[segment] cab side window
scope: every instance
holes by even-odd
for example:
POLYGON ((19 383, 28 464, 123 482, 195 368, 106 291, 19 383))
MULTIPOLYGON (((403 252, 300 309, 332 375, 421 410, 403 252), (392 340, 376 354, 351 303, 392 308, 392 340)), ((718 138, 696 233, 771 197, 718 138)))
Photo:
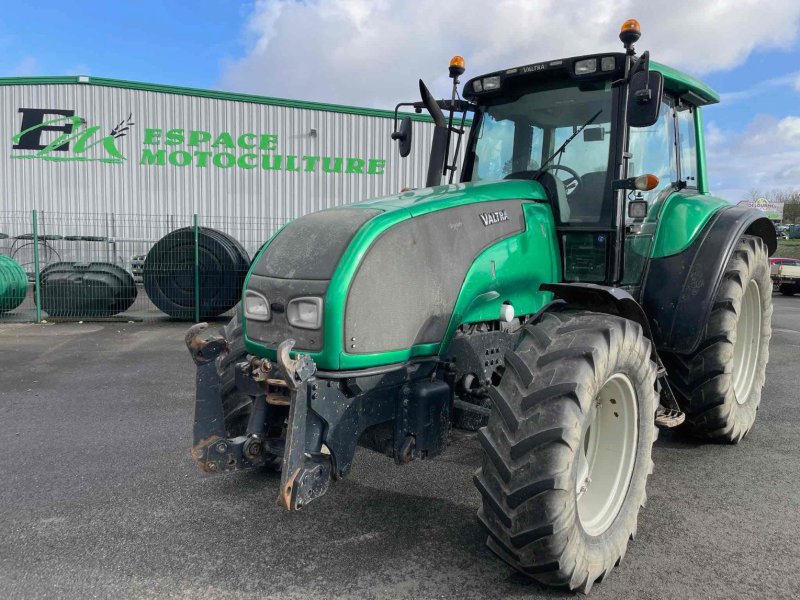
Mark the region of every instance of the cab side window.
POLYGON ((697 188, 697 163, 696 140, 694 121, 694 108, 688 105, 684 104, 677 107, 677 116, 680 162, 680 180, 686 188, 697 188))
MULTIPOLYGON (((657 122, 648 128, 630 128, 629 159, 627 177, 649 174, 656 175, 660 180, 655 189, 649 191, 631 192, 628 196, 628 200, 645 200, 652 211, 656 202, 666 191, 677 189, 678 174, 678 157, 676 139, 676 121, 673 98, 665 95, 657 122)), ((649 256, 655 230, 655 223, 627 217, 626 222, 628 227, 625 238, 623 277, 622 283, 626 285, 635 285, 640 283, 649 256)))
POLYGON ((631 157, 628 163, 628 177, 650 174, 656 175, 659 179, 659 184, 655 189, 642 193, 642 199, 646 200, 651 205, 663 190, 670 187, 678 181, 678 176, 676 160, 676 145, 673 103, 671 99, 665 96, 657 122, 650 127, 640 128, 630 128, 630 138, 629 149, 631 157))
POLYGON ((532 124, 528 121, 507 119, 497 120, 490 114, 484 114, 476 150, 475 163, 473 169, 473 181, 502 179, 512 173, 538 169, 542 159, 543 147, 543 129, 532 124))

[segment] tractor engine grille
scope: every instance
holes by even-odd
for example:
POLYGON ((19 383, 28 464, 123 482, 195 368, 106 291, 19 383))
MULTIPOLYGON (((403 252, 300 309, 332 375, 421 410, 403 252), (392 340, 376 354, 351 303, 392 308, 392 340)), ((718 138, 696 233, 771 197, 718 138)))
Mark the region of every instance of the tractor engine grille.
POLYGON ((246 289, 258 292, 268 300, 271 310, 270 321, 258 321, 247 318, 246 323, 248 337, 274 349, 287 338, 294 338, 298 350, 318 351, 322 349, 324 321, 318 330, 294 327, 289 321, 286 312, 289 301, 299 297, 315 297, 324 298, 331 278, 341 258, 357 231, 370 219, 383 211, 371 209, 345 208, 310 214, 293 221, 283 228, 271 242, 253 269, 246 289))
POLYGON ((489 246, 505 238, 522 232, 525 228, 521 199, 477 203, 434 212, 401 222, 381 235, 368 250, 350 286, 345 313, 345 351, 350 354, 374 353, 409 348, 415 345, 442 341, 465 277, 477 256, 489 246))

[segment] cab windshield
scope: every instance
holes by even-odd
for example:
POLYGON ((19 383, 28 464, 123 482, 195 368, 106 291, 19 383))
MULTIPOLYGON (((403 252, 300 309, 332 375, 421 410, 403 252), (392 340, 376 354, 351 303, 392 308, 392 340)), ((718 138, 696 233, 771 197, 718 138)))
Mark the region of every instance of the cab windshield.
POLYGON ((517 97, 509 96, 492 99, 483 108, 479 128, 472 140, 472 166, 471 181, 535 178, 542 183, 557 206, 559 219, 562 223, 599 224, 610 218, 610 211, 603 210, 605 197, 610 197, 609 174, 613 172, 610 150, 612 137, 612 89, 610 81, 584 82, 578 86, 574 80, 551 81, 517 97), (572 139, 561 153, 544 163, 564 142, 584 125, 585 129, 572 139))

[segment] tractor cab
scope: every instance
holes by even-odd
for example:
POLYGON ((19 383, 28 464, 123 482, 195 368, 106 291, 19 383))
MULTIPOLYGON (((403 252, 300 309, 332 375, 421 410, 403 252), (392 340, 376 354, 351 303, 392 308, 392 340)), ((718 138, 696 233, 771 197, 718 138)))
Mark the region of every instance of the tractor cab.
POLYGON ((552 206, 562 259, 563 281, 638 287, 656 234, 659 216, 668 197, 706 194, 702 141, 699 107, 719 101, 718 94, 700 82, 667 67, 650 62, 648 51, 636 56, 633 44, 640 36, 638 22, 629 19, 619 33, 626 52, 596 54, 546 61, 497 71, 470 79, 463 87, 463 100, 456 100, 458 77, 463 71, 463 58, 455 57, 460 69, 450 68, 454 84, 453 100, 434 102, 423 89, 423 102, 412 105, 419 110, 422 105, 430 111, 445 142, 433 145, 427 185, 439 184, 442 175, 453 174, 460 142, 450 143, 450 134, 458 136, 466 132, 464 116, 473 115, 461 171, 461 182, 513 179, 533 180, 542 185, 552 206), (453 126, 453 112, 461 112, 462 122, 453 126), (435 116, 442 109, 451 111, 449 119, 435 116))
POLYGON ((624 54, 558 60, 515 68, 472 79, 465 85, 464 96, 476 104, 476 115, 462 175, 464 181, 511 179, 533 179, 540 182, 548 192, 560 223, 586 226, 612 223, 611 186, 616 161, 613 150, 620 126, 614 118, 620 86, 613 84, 623 76, 624 54), (598 63, 607 68, 601 73, 598 63))
POLYGON ((621 160, 625 124, 621 119, 625 88, 620 83, 624 77, 626 58, 625 54, 607 54, 557 60, 513 68, 472 79, 465 85, 464 96, 475 104, 475 115, 462 172, 462 181, 525 179, 540 182, 551 204, 565 260, 562 266, 565 281, 606 282, 610 255, 615 245, 617 228, 616 211, 617 194, 611 185, 623 175, 621 160))

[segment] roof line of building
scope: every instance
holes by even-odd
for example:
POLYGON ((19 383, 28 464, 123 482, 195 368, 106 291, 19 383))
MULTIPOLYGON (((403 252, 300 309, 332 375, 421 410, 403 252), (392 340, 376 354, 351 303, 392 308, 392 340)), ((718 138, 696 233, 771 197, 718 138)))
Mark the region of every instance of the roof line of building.
MULTIPOLYGON (((178 86, 149 83, 90 76, 33 76, 31 77, 18 77, 0 78, 0 86, 70 84, 89 85, 173 94, 284 107, 384 118, 394 118, 394 112, 390 110, 367 108, 336 104, 261 96, 256 95, 178 86)), ((400 116, 410 116, 413 121, 433 122, 429 115, 415 113, 400 113, 400 116)))

